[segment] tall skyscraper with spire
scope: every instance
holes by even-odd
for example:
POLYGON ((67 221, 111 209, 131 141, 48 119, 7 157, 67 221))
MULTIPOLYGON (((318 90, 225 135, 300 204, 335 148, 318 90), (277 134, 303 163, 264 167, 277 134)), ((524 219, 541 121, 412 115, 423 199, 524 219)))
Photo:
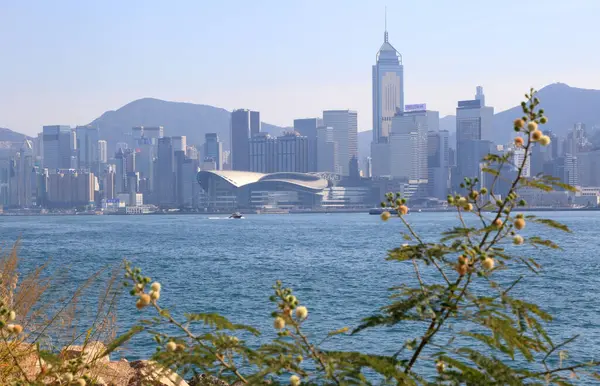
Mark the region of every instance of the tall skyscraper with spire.
POLYGON ((391 131, 392 119, 396 113, 404 111, 404 86, 402 56, 389 42, 387 27, 387 14, 386 19, 384 35, 384 41, 376 56, 376 64, 372 67, 373 129, 373 143, 377 143, 386 142, 391 131))

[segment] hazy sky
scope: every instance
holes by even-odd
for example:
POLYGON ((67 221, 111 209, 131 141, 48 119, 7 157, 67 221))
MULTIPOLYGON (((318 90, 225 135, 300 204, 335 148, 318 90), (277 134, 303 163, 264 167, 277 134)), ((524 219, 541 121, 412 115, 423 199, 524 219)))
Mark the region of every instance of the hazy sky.
POLYGON ((424 103, 444 115, 453 113, 457 100, 473 98, 476 84, 484 86, 487 103, 501 110, 517 104, 526 88, 560 82, 579 87, 600 89, 600 0, 506 0, 496 1, 396 0, 198 1, 104 0, 100 1, 62 0, 50 1, 0 0, 0 126, 31 134, 41 131, 42 124, 86 124, 104 112, 143 97, 208 104, 229 109, 245 107, 261 111, 263 122, 290 126, 294 118, 320 115, 323 109, 349 108, 358 110, 359 130, 371 129, 371 67, 383 39, 384 9, 387 2, 389 40, 403 55, 405 70, 405 98, 407 103, 424 103))

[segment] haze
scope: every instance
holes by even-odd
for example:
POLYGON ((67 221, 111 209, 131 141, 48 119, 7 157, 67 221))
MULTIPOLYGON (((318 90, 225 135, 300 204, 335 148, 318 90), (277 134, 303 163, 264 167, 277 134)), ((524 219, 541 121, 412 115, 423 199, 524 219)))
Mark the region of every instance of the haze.
MULTIPOLYGON (((231 109, 244 107, 261 111, 263 121, 288 127, 294 118, 320 115, 323 109, 350 108, 358 110, 359 131, 371 129, 371 67, 383 38, 385 1, 262 1, 258 2, 68 1, 2 1, 0 7, 0 126, 33 135, 45 124, 85 125, 107 110, 116 109, 133 100, 144 97, 207 104, 231 109)), ((424 103, 444 115, 454 113, 457 99, 471 99, 476 85, 484 85, 488 104, 500 111, 519 102, 524 89, 530 86, 539 87, 555 82, 586 88, 600 88, 600 57, 597 18, 600 13, 600 1, 504 1, 500 2, 392 1, 387 0, 389 41, 404 55, 406 103, 424 103)))

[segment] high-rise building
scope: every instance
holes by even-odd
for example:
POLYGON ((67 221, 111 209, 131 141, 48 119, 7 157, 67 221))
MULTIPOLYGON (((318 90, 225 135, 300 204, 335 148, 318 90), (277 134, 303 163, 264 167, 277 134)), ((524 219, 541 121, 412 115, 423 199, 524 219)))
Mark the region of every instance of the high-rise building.
POLYGON ((384 33, 384 41, 377 54, 376 59, 376 63, 372 69, 372 86, 373 126, 373 143, 386 142, 383 138, 388 137, 391 131, 392 121, 397 112, 402 112, 404 108, 404 83, 402 57, 398 51, 389 43, 388 37, 387 26, 384 33))
POLYGON ((260 112, 256 111, 251 111, 250 114, 250 136, 252 136, 261 132, 261 127, 260 112))
POLYGON ((173 136, 171 137, 173 149, 174 152, 179 151, 183 151, 185 154, 187 147, 187 143, 186 136, 173 136))
POLYGON ((126 156, 123 151, 123 149, 119 148, 116 153, 114 158, 116 164, 114 181, 115 187, 115 193, 118 194, 122 193, 126 193, 126 156))
POLYGON ((260 116, 259 112, 252 111, 244 109, 238 109, 231 113, 230 133, 231 153, 231 170, 237 170, 246 171, 250 170, 249 159, 249 139, 260 132, 260 116))
POLYGON ((158 204, 165 206, 171 206, 175 204, 175 196, 176 190, 175 181, 174 156, 172 142, 170 137, 163 137, 158 139, 158 147, 156 165, 155 191, 157 192, 158 204))
POLYGON ((104 173, 103 186, 103 196, 105 200, 111 200, 116 197, 115 190, 115 179, 116 175, 114 165, 107 165, 104 173))
POLYGON ((321 172, 340 173, 339 168, 339 163, 337 157, 337 145, 333 139, 333 129, 330 127, 322 126, 317 128, 317 171, 321 172))
POLYGON ((389 137, 389 144, 390 174, 393 178, 402 179, 416 183, 423 184, 427 183, 428 173, 427 159, 428 151, 428 132, 432 131, 436 132, 439 131, 439 113, 435 111, 426 110, 424 105, 418 105, 422 107, 417 108, 397 114, 393 119, 391 133, 389 137))
POLYGON ((357 112, 350 110, 329 110, 323 112, 323 120, 324 126, 332 127, 333 131, 333 139, 337 146, 337 152, 340 172, 342 176, 349 176, 349 170, 350 160, 354 157, 358 157, 358 152, 357 135, 358 131, 357 112))
POLYGON ((98 128, 90 126, 78 126, 75 130, 77 145, 78 159, 79 163, 78 167, 81 169, 88 169, 96 175, 99 173, 99 164, 100 160, 98 151, 99 147, 98 143, 99 139, 99 135, 98 128))
POLYGON ((307 173, 309 170, 309 142, 307 137, 301 136, 296 132, 291 132, 277 138, 277 167, 277 172, 290 172, 307 173))
POLYGON ((215 133, 205 133, 204 156, 205 159, 209 158, 213 160, 215 163, 216 170, 223 170, 223 146, 221 141, 220 143, 219 136, 215 133))
POLYGON ((31 140, 25 140, 19 152, 18 157, 17 186, 18 202, 18 206, 22 208, 31 208, 36 202, 35 197, 37 193, 36 191, 36 171, 34 165, 34 159, 33 146, 31 140))
POLYGON ((89 172, 81 172, 71 169, 60 169, 48 175, 47 199, 45 203, 46 207, 51 208, 72 208, 82 206, 89 206, 94 204, 95 180, 94 174, 89 172))
POLYGON ((464 177, 475 177, 479 175, 479 167, 481 160, 488 152, 481 154, 480 150, 489 147, 489 141, 492 136, 494 111, 493 107, 484 106, 485 98, 482 87, 478 87, 477 92, 476 99, 472 100, 459 101, 456 111, 456 134, 457 138, 456 147, 456 171, 453 175, 453 188, 457 190, 457 184, 460 184, 464 177), (485 143, 475 144, 479 141, 485 141, 485 143))
POLYGON ((52 126, 43 126, 43 167, 48 169, 51 173, 58 169, 67 169, 71 168, 71 161, 75 147, 73 143, 72 132, 71 128, 69 126, 57 125, 52 126))
POLYGON ((107 141, 103 140, 98 140, 98 157, 100 165, 106 164, 108 161, 108 152, 107 141))
POLYGON ((264 132, 253 136, 250 140, 249 149, 250 171, 262 173, 272 173, 277 171, 277 139, 264 132))
POLYGON ((444 200, 449 192, 450 182, 449 137, 448 131, 442 131, 429 131, 428 136, 427 163, 428 163, 428 190, 429 196, 444 200))
POLYGON ((324 126, 321 118, 306 118, 304 119, 294 119, 294 130, 302 136, 307 137, 308 143, 309 171, 313 172, 318 171, 317 166, 317 128, 324 126))
POLYGON ((152 138, 156 139, 161 138, 164 136, 164 130, 163 126, 155 126, 151 127, 141 127, 142 134, 144 138, 152 138))

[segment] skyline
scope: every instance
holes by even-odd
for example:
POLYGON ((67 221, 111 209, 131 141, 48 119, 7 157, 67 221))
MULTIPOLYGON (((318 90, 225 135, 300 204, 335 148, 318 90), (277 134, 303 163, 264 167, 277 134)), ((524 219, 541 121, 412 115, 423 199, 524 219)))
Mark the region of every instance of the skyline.
MULTIPOLYGON (((36 8, 24 3, 4 4, 0 17, 0 37, 0 49, 10 60, 0 61, 0 126, 30 135, 40 132, 44 124, 84 125, 109 110, 114 110, 134 100, 145 97, 210 105, 227 109, 244 108, 260 111, 263 122, 290 127, 295 118, 321 116, 323 109, 350 109, 358 111, 359 131, 372 129, 371 68, 383 39, 385 2, 304 2, 300 4, 285 4, 269 1, 253 6, 238 2, 211 5, 210 9, 190 1, 178 7, 153 1, 122 4, 114 0, 94 5, 67 1, 57 5, 35 1, 36 8)), ((427 103, 429 109, 440 111, 440 116, 454 114, 457 100, 473 99, 475 86, 484 86, 487 103, 498 111, 512 107, 524 89, 560 82, 576 87, 600 89, 600 79, 595 72, 600 66, 600 54, 590 49, 594 44, 593 17, 600 9, 600 4, 590 0, 565 4, 555 1, 521 3, 507 0, 502 6, 466 1, 459 4, 439 4, 433 1, 387 5, 387 27, 390 41, 403 57, 405 74, 405 104, 427 103), (528 56, 528 42, 521 38, 513 20, 525 20, 538 35, 537 49, 528 56), (531 63, 526 59, 540 52, 547 52, 544 63, 531 63), (577 29, 559 27, 577 25, 577 29)))

